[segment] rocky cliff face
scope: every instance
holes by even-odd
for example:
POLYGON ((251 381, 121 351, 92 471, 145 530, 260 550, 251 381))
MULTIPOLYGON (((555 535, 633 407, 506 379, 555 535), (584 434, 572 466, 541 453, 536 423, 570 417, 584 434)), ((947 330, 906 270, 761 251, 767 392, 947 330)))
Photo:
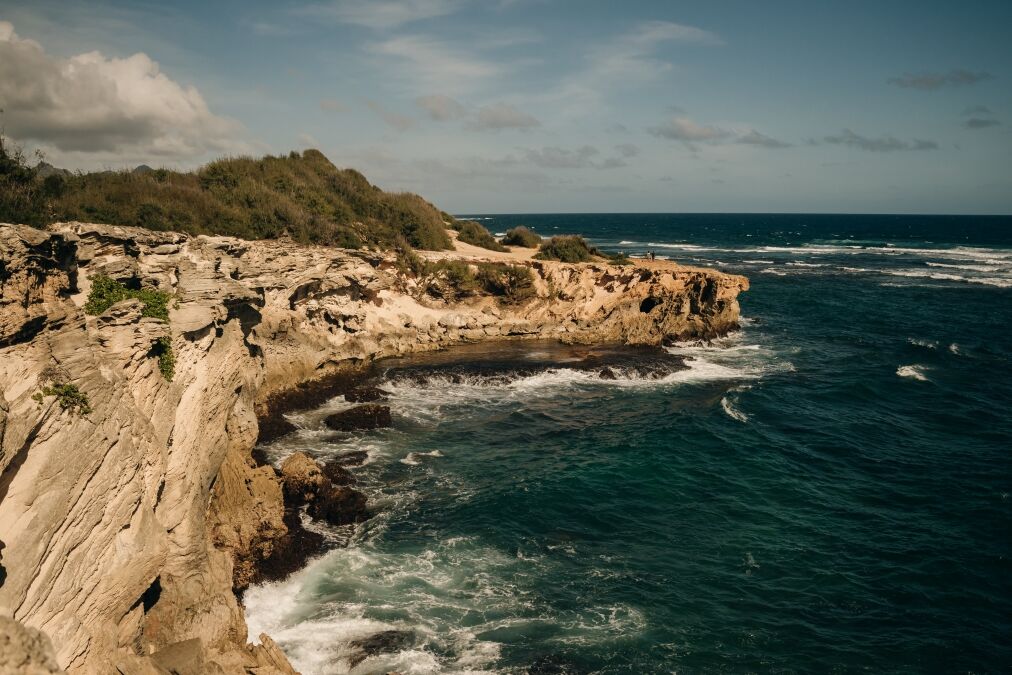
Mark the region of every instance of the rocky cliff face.
POLYGON ((737 294, 748 287, 746 279, 706 270, 531 262, 537 298, 510 307, 485 294, 450 303, 426 295, 418 279, 400 271, 391 255, 299 246, 288 242, 256 242, 73 223, 44 231, 0 224, 0 539, 2 543, 0 613, 50 636, 61 668, 80 673, 183 671, 241 673, 290 673, 292 668, 266 635, 252 646, 233 587, 242 587, 285 532, 281 489, 272 468, 255 466, 249 455, 258 435, 257 415, 272 395, 350 364, 465 342, 499 338, 554 337, 565 341, 658 344, 667 339, 717 336, 737 326, 737 294), (83 311, 94 278, 109 276, 131 287, 155 287, 172 294, 168 322, 146 316, 140 299, 122 300, 95 317, 83 311), (176 360, 171 382, 158 367, 167 339, 176 360))

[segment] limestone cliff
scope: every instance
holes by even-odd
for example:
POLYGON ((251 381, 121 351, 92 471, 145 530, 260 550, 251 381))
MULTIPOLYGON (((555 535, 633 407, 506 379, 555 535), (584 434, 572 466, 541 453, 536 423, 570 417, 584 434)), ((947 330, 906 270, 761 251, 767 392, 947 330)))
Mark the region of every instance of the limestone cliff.
POLYGON ((282 241, 249 241, 73 223, 43 231, 0 224, 0 539, 2 543, 0 613, 45 633, 52 640, 59 665, 73 673, 198 671, 236 673, 291 673, 292 669, 268 636, 251 645, 236 594, 285 531, 280 487, 271 467, 256 467, 249 455, 258 435, 257 411, 275 394, 353 363, 465 342, 499 338, 554 337, 565 341, 658 344, 668 339, 717 336, 737 326, 737 294, 748 287, 745 278, 671 265, 649 267, 525 261, 532 268, 536 297, 515 306, 481 293, 453 303, 434 298, 391 255, 302 246, 282 241), (125 299, 95 317, 83 312, 93 278, 109 276, 131 287, 155 287, 172 294, 168 322, 145 316, 141 300, 125 299), (158 367, 167 337, 176 361, 171 382, 158 367))

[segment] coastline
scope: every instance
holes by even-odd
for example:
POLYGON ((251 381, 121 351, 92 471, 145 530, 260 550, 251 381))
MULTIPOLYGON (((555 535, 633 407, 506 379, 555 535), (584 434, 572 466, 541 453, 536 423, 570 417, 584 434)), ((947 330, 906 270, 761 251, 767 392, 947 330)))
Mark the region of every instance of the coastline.
POLYGON ((72 672, 89 672, 158 660, 159 653, 175 650, 235 673, 254 664, 264 672, 293 672, 268 637, 248 646, 242 612, 234 594, 288 532, 281 486, 272 468, 256 466, 249 456, 259 434, 281 433, 256 418, 276 419, 285 406, 310 401, 380 358, 497 339, 548 338, 569 344, 660 344, 667 340, 719 337, 738 324, 737 293, 748 288, 745 278, 667 264, 652 268, 530 261, 538 296, 522 306, 506 306, 489 296, 449 302, 424 297, 415 280, 398 272, 390 255, 299 246, 288 242, 256 242, 84 224, 62 224, 48 232, 4 226, 0 239, 11 261, 2 320, 5 357, 0 382, 4 395, 3 499, 0 508, 9 577, 0 591, 0 608, 18 620, 49 632, 61 664, 72 672), (144 317, 138 302, 128 300, 93 318, 80 311, 97 273, 154 285, 174 294, 168 324, 144 317), (65 378, 90 396, 91 413, 77 417, 51 400, 40 406, 31 398, 54 362, 65 378), (167 332, 176 355, 176 377, 168 383, 147 355, 153 342, 167 332), (43 525, 44 539, 29 547, 31 531, 20 523, 43 525), (68 447, 88 448, 88 455, 68 464, 68 447), (56 484, 44 477, 54 476, 69 499, 48 497, 56 484), (77 555, 90 555, 94 563, 72 570, 77 555))

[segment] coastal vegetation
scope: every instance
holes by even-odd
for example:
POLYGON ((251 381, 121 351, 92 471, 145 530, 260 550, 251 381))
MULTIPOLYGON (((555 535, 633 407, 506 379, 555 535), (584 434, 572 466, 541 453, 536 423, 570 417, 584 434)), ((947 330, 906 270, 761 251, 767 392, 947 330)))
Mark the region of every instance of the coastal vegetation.
POLYGON ((553 237, 547 241, 542 243, 535 258, 543 260, 554 260, 569 263, 589 262, 604 255, 595 248, 589 245, 584 238, 578 235, 560 235, 553 237))
POLYGON ((369 183, 359 171, 338 168, 316 149, 282 156, 234 157, 216 160, 192 172, 142 168, 132 171, 76 173, 30 166, 22 150, 0 139, 0 221, 43 226, 52 222, 74 220, 203 234, 229 235, 249 239, 291 238, 299 242, 353 248, 368 246, 385 249, 395 248, 401 237, 415 248, 434 250, 451 249, 444 214, 422 198, 411 193, 388 193, 369 183))
MULTIPOLYGON (((86 313, 99 316, 116 303, 128 299, 139 299, 143 305, 142 316, 157 319, 165 322, 169 322, 168 305, 173 296, 169 293, 148 287, 133 290, 120 282, 105 275, 97 275, 91 279, 92 286, 84 308, 86 313)), ((172 349, 171 340, 167 335, 156 339, 148 355, 158 359, 159 370, 168 382, 173 380, 175 367, 175 355, 172 349)))
POLYGON ((58 382, 54 382, 44 387, 32 397, 40 406, 43 402, 45 397, 55 396, 61 408, 82 416, 86 416, 92 412, 89 397, 74 384, 58 382))
POLYGON ((92 285, 87 301, 84 308, 86 313, 99 316, 114 304, 123 300, 134 298, 138 299, 143 303, 142 316, 168 321, 168 304, 172 297, 169 293, 146 287, 135 289, 127 288, 123 283, 104 275, 97 275, 91 279, 92 285))
POLYGON ((463 298, 476 295, 483 292, 496 297, 504 304, 519 304, 533 297, 536 293, 532 271, 528 266, 484 262, 473 265, 457 260, 439 260, 426 265, 422 274, 426 291, 431 295, 449 301, 457 301, 463 298))
POLYGON ((458 237, 459 241, 490 250, 501 252, 509 250, 497 241, 491 233, 486 228, 476 221, 456 221, 453 226, 459 233, 458 237))
POLYGON ((507 231, 501 242, 505 246, 517 246, 527 248, 538 248, 542 242, 542 238, 525 226, 519 225, 507 231))

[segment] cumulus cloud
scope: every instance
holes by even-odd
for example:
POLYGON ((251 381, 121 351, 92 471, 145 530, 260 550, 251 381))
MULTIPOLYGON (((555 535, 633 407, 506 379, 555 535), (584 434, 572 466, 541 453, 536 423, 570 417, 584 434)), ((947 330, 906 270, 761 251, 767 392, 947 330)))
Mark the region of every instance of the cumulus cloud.
POLYGON ((66 152, 129 155, 172 159, 195 158, 211 152, 242 151, 246 146, 236 139, 241 129, 237 122, 212 114, 197 88, 179 84, 161 72, 158 64, 141 52, 126 58, 108 58, 96 50, 68 58, 61 58, 48 54, 38 42, 18 37, 11 23, 0 21, 0 104, 3 108, 6 131, 14 139, 36 142, 66 152))
POLYGON ((388 110, 376 101, 367 101, 367 106, 385 123, 389 126, 401 132, 408 130, 414 126, 415 120, 410 117, 388 110))
POLYGON ((531 115, 522 111, 507 103, 502 102, 479 108, 473 126, 478 129, 485 130, 518 129, 530 129, 541 126, 541 122, 531 115))
POLYGON ((363 26, 380 30, 395 28, 413 22, 448 15, 458 10, 462 4, 460 0, 331 0, 330 2, 314 4, 300 11, 313 15, 330 17, 340 22, 363 26))
POLYGON ((945 73, 934 73, 928 72, 916 73, 906 73, 901 76, 888 79, 888 83, 903 88, 909 88, 927 91, 937 90, 946 87, 957 87, 971 85, 991 78, 992 74, 985 72, 973 72, 962 69, 958 69, 945 73))
POLYGON ((909 141, 904 141, 891 136, 876 138, 867 137, 856 133, 849 129, 844 129, 840 134, 824 137, 824 143, 842 145, 866 151, 878 152, 934 150, 939 148, 935 141, 916 139, 909 141))
POLYGON ((431 119, 438 121, 446 121, 461 117, 466 113, 465 107, 454 99, 444 95, 430 95, 428 96, 422 96, 415 99, 416 105, 427 113, 431 119))

